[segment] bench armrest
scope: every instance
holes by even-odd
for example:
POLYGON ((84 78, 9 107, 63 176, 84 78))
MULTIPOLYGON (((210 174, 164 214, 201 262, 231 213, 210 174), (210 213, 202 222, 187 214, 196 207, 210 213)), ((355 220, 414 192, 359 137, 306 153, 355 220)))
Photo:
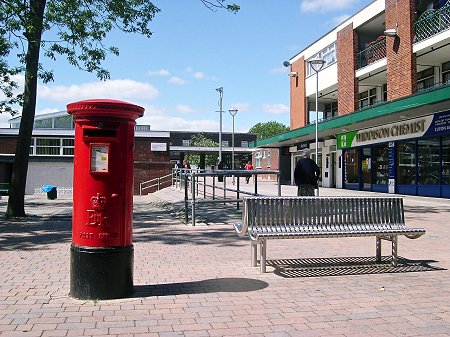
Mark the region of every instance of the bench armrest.
POLYGON ((234 228, 238 235, 238 236, 242 237, 246 235, 248 227, 246 223, 236 223, 235 225, 234 223, 234 228))

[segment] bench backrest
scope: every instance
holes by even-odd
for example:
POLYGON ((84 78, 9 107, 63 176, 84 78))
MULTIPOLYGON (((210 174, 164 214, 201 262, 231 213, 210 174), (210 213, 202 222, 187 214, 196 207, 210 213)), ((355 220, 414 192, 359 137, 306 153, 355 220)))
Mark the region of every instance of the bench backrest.
POLYGON ((404 226, 404 220, 403 199, 400 197, 249 197, 244 198, 243 217, 244 226, 250 228, 253 226, 261 227, 270 226, 281 226, 285 225, 308 226, 345 225, 356 225, 377 224, 396 227, 404 226))

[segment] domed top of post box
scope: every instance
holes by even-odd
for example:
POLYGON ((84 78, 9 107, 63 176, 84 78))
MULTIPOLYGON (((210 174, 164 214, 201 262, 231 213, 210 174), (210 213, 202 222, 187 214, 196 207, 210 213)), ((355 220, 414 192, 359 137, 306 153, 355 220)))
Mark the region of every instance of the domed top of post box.
POLYGON ((123 118, 133 120, 143 116, 145 108, 124 101, 107 99, 91 99, 89 100, 84 100, 68 104, 67 107, 67 112, 75 117, 110 117, 123 118))

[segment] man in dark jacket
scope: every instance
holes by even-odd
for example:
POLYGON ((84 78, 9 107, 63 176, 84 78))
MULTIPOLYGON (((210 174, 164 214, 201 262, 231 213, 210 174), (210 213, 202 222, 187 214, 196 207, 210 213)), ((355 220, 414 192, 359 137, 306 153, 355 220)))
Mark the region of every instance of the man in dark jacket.
POLYGON ((318 189, 318 180, 320 176, 320 170, 316 163, 310 158, 310 150, 305 150, 304 157, 298 160, 294 172, 294 179, 295 183, 298 187, 297 196, 315 196, 315 189, 318 189))

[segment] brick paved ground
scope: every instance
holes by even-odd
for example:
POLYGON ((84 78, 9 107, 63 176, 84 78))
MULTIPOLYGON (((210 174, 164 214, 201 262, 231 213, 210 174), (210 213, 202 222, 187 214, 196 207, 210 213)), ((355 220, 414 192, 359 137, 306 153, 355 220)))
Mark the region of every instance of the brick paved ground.
MULTIPOLYGON (((316 239, 308 240, 277 240, 268 244, 269 265, 267 274, 259 274, 259 268, 250 268, 250 249, 248 239, 236 237, 231 224, 241 216, 234 211, 215 211, 213 219, 199 210, 203 224, 193 227, 181 223, 182 216, 160 206, 161 199, 176 205, 179 201, 179 192, 168 189, 150 197, 135 198, 134 243, 135 247, 134 296, 125 299, 104 301, 78 300, 69 297, 69 262, 71 235, 71 199, 46 200, 43 196, 28 196, 26 209, 30 217, 25 221, 10 222, 0 217, 0 336, 249 336, 450 336, 450 221, 450 201, 430 198, 405 197, 406 225, 425 227, 428 233, 416 240, 399 238, 399 255, 403 257, 400 267, 372 264, 375 247, 375 238, 316 239)), ((321 195, 358 192, 322 189, 321 195)), ((0 212, 4 213, 7 201, 5 197, 0 202, 0 212)), ((389 245, 385 244, 383 254, 389 255, 389 245)))

